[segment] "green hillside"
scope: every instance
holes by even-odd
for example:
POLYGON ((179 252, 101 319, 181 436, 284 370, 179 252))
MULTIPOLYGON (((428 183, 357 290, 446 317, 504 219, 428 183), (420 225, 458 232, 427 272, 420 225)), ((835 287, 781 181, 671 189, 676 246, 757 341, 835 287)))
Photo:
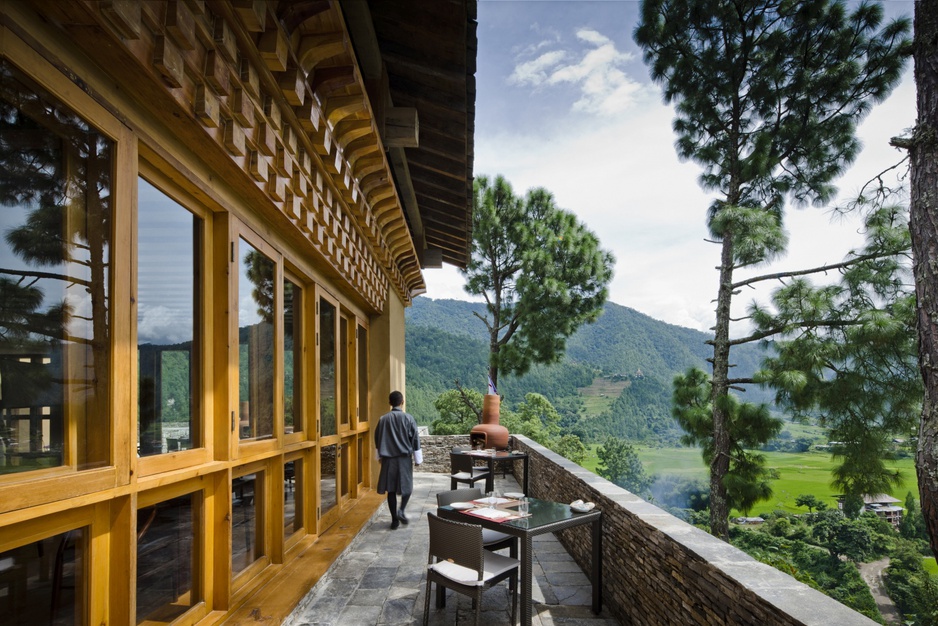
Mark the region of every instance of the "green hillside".
MULTIPOLYGON (((547 397, 564 416, 564 425, 586 440, 596 441, 609 434, 641 441, 673 443, 681 433, 670 416, 671 384, 674 375, 692 366, 708 369, 706 358, 711 354, 705 333, 661 322, 627 307, 608 302, 598 321, 583 327, 569 339, 566 358, 557 365, 536 367, 522 378, 501 376, 499 392, 510 406, 523 400, 526 393, 537 392, 547 397)), ((472 312, 484 313, 484 303, 418 298, 406 312, 406 338, 408 406, 421 423, 429 424, 437 416, 432 402, 458 380, 463 386, 485 391, 487 378, 487 337, 484 325, 472 312)), ((751 374, 759 364, 762 352, 757 346, 743 346, 733 350, 739 375, 751 374)), ((746 400, 769 401, 768 393, 755 389, 747 392, 746 400)))

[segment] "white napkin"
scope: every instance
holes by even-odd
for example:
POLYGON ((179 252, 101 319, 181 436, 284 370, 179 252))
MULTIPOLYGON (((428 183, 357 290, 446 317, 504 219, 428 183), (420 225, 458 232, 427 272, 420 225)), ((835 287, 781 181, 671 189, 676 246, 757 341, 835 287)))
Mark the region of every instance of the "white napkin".
POLYGON ((512 516, 512 513, 491 508, 481 508, 473 511, 473 514, 494 520, 501 519, 512 516))

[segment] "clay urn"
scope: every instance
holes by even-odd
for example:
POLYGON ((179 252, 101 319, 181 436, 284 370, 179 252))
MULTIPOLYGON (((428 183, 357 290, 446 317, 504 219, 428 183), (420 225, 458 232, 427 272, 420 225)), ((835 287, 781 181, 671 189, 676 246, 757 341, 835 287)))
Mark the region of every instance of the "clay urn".
POLYGON ((471 435, 476 435, 481 434, 485 436, 484 448, 507 449, 509 440, 509 433, 508 429, 499 423, 500 396, 493 394, 486 394, 483 399, 482 423, 475 426, 471 429, 471 435))

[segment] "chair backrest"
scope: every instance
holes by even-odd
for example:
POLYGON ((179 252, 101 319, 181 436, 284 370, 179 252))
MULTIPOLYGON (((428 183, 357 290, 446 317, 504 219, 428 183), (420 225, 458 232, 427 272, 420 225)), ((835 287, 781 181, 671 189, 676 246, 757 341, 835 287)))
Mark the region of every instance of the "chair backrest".
POLYGON ((473 456, 462 454, 452 453, 450 454, 451 462, 451 469, 452 473, 463 472, 473 472, 474 460, 473 456))
POLYGON ((438 506, 446 506, 455 502, 466 502, 480 498, 484 495, 480 488, 465 488, 446 491, 437 493, 437 502, 438 506))
POLYGON ((478 525, 453 521, 438 517, 433 512, 428 512, 427 516, 429 527, 429 562, 435 557, 437 561, 449 560, 464 567, 477 571, 481 581, 484 562, 482 534, 482 527, 478 525))

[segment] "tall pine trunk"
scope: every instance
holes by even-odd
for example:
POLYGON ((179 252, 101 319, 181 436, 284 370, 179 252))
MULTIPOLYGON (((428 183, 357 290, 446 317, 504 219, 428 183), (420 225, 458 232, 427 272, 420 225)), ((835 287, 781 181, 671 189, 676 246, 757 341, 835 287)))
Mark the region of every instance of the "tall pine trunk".
POLYGON ((728 519, 729 515, 729 507, 724 479, 729 469, 729 434, 727 428, 727 417, 722 398, 728 394, 730 308, 732 299, 733 253, 733 237, 731 233, 725 233, 722 240, 720 274, 713 342, 713 363, 711 399, 713 426, 713 455, 710 465, 710 530, 713 535, 728 541, 729 537, 728 519))
POLYGON ((921 0, 915 4, 914 31, 914 55, 918 118, 911 150, 911 194, 910 223, 917 302, 917 318, 919 342, 919 365, 925 388, 919 434, 916 464, 922 509, 933 552, 938 554, 938 0, 921 0))

